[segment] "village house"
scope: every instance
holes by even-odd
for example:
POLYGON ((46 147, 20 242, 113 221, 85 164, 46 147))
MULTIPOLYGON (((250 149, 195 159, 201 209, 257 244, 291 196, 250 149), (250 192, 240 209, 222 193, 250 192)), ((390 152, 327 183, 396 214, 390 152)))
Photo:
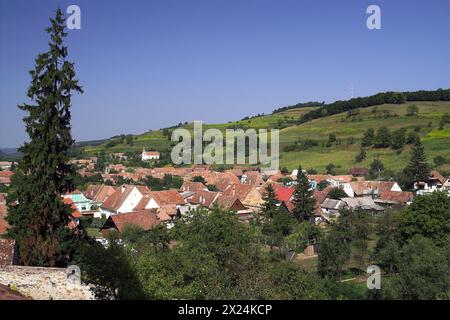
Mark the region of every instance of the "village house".
POLYGON ((252 185, 234 184, 228 187, 223 193, 223 195, 228 196, 237 196, 244 206, 257 212, 264 203, 261 193, 257 190, 255 186, 252 185))
POLYGON ((318 184, 323 181, 326 181, 330 186, 342 189, 349 197, 353 197, 354 193, 351 186, 351 182, 353 181, 353 176, 349 175, 307 175, 307 177, 311 184, 311 189, 316 189, 318 184))
POLYGON ((369 174, 369 170, 366 168, 352 167, 348 172, 348 174, 353 176, 356 177, 364 177, 368 175, 369 174))
POLYGON ((433 192, 438 191, 444 191, 444 183, 445 185, 447 179, 444 178, 438 171, 434 170, 430 173, 430 176, 427 182, 423 181, 417 182, 414 183, 414 188, 415 192, 419 195, 433 192))
POLYGON ((347 208, 352 210, 361 209, 369 213, 380 213, 384 212, 385 208, 375 203, 374 199, 371 197, 356 197, 354 198, 348 197, 340 199, 344 202, 344 208, 347 208))
POLYGON ((160 153, 156 151, 147 151, 146 152, 145 147, 142 152, 141 157, 142 161, 155 160, 159 160, 160 158, 160 153))
POLYGON ((86 198, 83 193, 82 193, 78 190, 76 190, 70 193, 66 193, 63 198, 69 198, 81 213, 91 211, 92 209, 92 204, 91 200, 86 198))
POLYGON ((64 197, 63 200, 64 204, 68 205, 71 207, 72 211, 70 216, 70 220, 68 225, 70 229, 72 229, 76 228, 79 224, 79 220, 82 216, 82 214, 77 207, 72 199, 68 197, 64 197))
POLYGON ((215 201, 220 195, 220 193, 218 192, 206 191, 197 191, 191 196, 186 199, 186 202, 190 204, 203 206, 204 207, 210 208, 215 201))
POLYGON ((3 170, 7 171, 11 170, 12 165, 13 167, 14 162, 10 162, 0 161, 0 169, 1 169, 0 171, 4 171, 3 170))
POLYGON ((127 185, 123 185, 118 187, 114 193, 110 195, 100 207, 100 212, 107 217, 117 214, 125 212, 131 212, 137 206, 144 196, 148 195, 150 191, 149 187, 143 186, 127 185))
POLYGON ((103 184, 99 185, 90 185, 83 194, 87 199, 91 200, 92 204, 93 205, 98 207, 106 201, 108 197, 112 195, 116 190, 117 189, 112 186, 110 186, 103 184))
POLYGON ((165 207, 166 211, 169 208, 166 206, 173 206, 174 210, 172 211, 175 215, 177 206, 185 205, 185 199, 175 190, 166 190, 162 191, 151 191, 144 195, 141 199, 132 210, 136 211, 140 210, 157 209, 165 207))
POLYGON ((361 197, 370 196, 376 198, 381 192, 388 191, 395 191, 399 192, 402 191, 400 187, 396 182, 392 181, 354 181, 349 183, 350 185, 355 197, 361 197))
POLYGON ((375 203, 385 207, 401 206, 408 205, 413 201, 414 196, 412 192, 400 191, 396 191, 384 190, 379 193, 377 198, 374 199, 375 203))
POLYGON ((199 182, 188 181, 184 181, 180 189, 181 192, 190 191, 197 192, 195 191, 206 190, 206 191, 208 190, 206 186, 203 183, 199 182))
POLYGON ((258 171, 247 171, 242 175, 240 180, 241 184, 247 184, 255 186, 257 188, 258 188, 264 184, 264 181, 261 175, 258 171))
POLYGON ((327 198, 321 203, 320 207, 323 213, 329 216, 332 215, 338 216, 339 215, 339 211, 344 207, 344 203, 343 201, 334 199, 327 198))
POLYGON ((2 184, 8 186, 11 184, 11 179, 14 174, 14 172, 10 171, 0 171, 0 185, 2 184))
POLYGON ((161 222, 158 218, 156 213, 152 210, 140 210, 138 211, 122 213, 114 215, 109 216, 103 225, 100 229, 100 231, 105 237, 112 231, 121 233, 125 230, 127 226, 140 228, 145 231, 149 230, 161 222))
POLYGON ((117 160, 126 161, 128 160, 128 158, 126 154, 127 153, 120 152, 116 152, 118 153, 112 153, 111 152, 110 157, 117 160))

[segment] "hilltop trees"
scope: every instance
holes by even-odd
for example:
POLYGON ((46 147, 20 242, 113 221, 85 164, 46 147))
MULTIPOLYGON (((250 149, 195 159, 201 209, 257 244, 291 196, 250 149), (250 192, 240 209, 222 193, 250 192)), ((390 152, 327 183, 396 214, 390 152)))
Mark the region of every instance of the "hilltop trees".
POLYGON ((34 104, 23 104, 18 107, 28 114, 23 118, 30 141, 25 143, 19 150, 24 154, 20 161, 17 173, 13 179, 8 203, 18 203, 9 207, 8 221, 11 227, 7 234, 18 242, 21 262, 26 265, 49 266, 65 266, 73 254, 74 236, 67 226, 71 209, 63 203, 61 195, 72 189, 71 173, 72 169, 68 162, 68 152, 73 143, 70 130, 71 113, 70 108, 72 92, 82 93, 82 89, 75 78, 74 63, 67 61, 68 51, 62 40, 68 35, 65 31, 65 22, 62 12, 58 8, 55 18, 50 19, 51 25, 46 31, 50 35, 49 50, 37 56, 34 70, 30 71, 32 79, 27 95, 34 104))

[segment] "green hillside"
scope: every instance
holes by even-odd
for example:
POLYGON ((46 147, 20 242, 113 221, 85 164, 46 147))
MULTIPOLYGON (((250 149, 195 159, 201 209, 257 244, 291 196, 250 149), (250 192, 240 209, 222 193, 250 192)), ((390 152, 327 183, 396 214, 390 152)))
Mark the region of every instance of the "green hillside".
MULTIPOLYGON (((439 122, 443 114, 450 111, 450 102, 446 101, 420 102, 411 101, 403 104, 385 104, 377 106, 357 109, 350 112, 346 112, 320 118, 297 125, 300 116, 316 107, 309 107, 293 109, 282 112, 243 120, 220 124, 204 124, 203 129, 214 128, 224 130, 228 128, 280 128, 280 150, 281 158, 280 165, 292 169, 301 164, 305 168, 313 168, 321 172, 325 171, 326 164, 332 163, 338 166, 337 173, 344 173, 353 166, 368 167, 375 157, 379 157, 383 162, 386 168, 396 171, 404 167, 409 157, 409 145, 399 152, 390 148, 367 148, 367 157, 362 163, 355 163, 354 159, 360 150, 361 140, 366 130, 371 127, 376 130, 382 126, 386 126, 391 131, 402 128, 408 132, 414 132, 420 136, 425 146, 429 162, 438 154, 450 160, 450 125, 446 125, 443 130, 439 130, 439 122), (300 140, 314 140, 317 145, 302 151, 284 151, 289 146, 300 140), (407 107, 413 104, 418 107, 418 115, 412 116, 407 116, 407 107), (335 134, 337 142, 328 147, 326 145, 330 134, 335 134)), ((152 131, 133 137, 132 144, 120 143, 116 145, 107 144, 111 141, 95 146, 84 147, 84 151, 91 154, 102 151, 109 152, 132 152, 141 151, 143 147, 155 149, 163 152, 169 152, 170 146, 167 136, 170 129, 152 131)), ((188 129, 192 129, 192 124, 182 126, 188 129)))

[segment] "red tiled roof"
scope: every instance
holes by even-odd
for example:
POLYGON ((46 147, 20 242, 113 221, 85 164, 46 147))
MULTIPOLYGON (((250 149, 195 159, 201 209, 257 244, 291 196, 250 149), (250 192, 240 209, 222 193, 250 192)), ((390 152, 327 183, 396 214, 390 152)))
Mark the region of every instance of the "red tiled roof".
POLYGON ((160 222, 154 210, 142 210, 138 211, 123 213, 115 215, 111 215, 107 220, 102 228, 104 230, 113 228, 122 233, 126 225, 130 225, 139 227, 144 230, 148 230, 152 228, 160 222))
POLYGON ((316 201, 314 210, 316 214, 321 214, 321 209, 320 207, 323 202, 324 202, 328 195, 328 192, 326 191, 319 191, 315 190, 313 194, 313 196, 316 201))
POLYGON ((204 191, 197 191, 192 197, 187 200, 191 204, 200 204, 207 207, 210 207, 219 195, 219 193, 218 192, 204 191))
POLYGON ((385 201, 392 202, 400 204, 405 204, 412 201, 413 199, 413 194, 412 192, 398 191, 394 191, 386 190, 381 192, 380 191, 378 199, 385 201))
POLYGON ((228 196, 236 196, 242 201, 244 201, 247 196, 251 191, 255 189, 253 185, 235 184, 230 186, 223 192, 223 195, 228 196))
POLYGON ((0 171, 0 177, 9 178, 13 176, 14 174, 14 172, 10 171, 0 171))
POLYGON ((436 180, 440 182, 442 184, 444 184, 446 180, 438 171, 434 170, 433 170, 430 175, 430 179, 436 180))
POLYGON ((102 205, 103 208, 113 211, 118 211, 124 202, 128 197, 134 188, 137 188, 139 192, 143 195, 150 193, 150 189, 148 189, 148 187, 143 186, 127 185, 123 185, 125 186, 118 187, 114 193, 110 195, 102 205))
POLYGON ((207 189, 204 184, 200 182, 188 181, 184 181, 182 187, 181 185, 180 191, 194 191, 203 190, 207 189))
MULTIPOLYGON (((278 200, 281 201, 289 201, 295 191, 295 187, 284 187, 284 186, 277 183, 270 183, 274 189, 278 200)), ((268 184, 267 184, 262 187, 260 191, 263 196, 265 195, 268 184)))
POLYGON ((82 217, 82 215, 77 208, 74 203, 72 199, 70 198, 64 198, 63 203, 64 201, 64 204, 70 205, 72 210, 73 210, 71 216, 72 214, 72 217, 77 219, 82 217))
POLYGON ((237 197, 238 196, 230 196, 220 195, 216 200, 214 203, 215 204, 219 207, 226 210, 236 210, 234 211, 241 210, 245 210, 246 208, 242 203, 237 197))
POLYGON ((362 195, 367 191, 378 191, 378 193, 385 191, 390 191, 394 185, 395 183, 396 182, 388 181, 353 181, 355 182, 350 182, 352 189, 356 195, 362 195))
POLYGON ((343 182, 351 182, 353 178, 353 176, 349 175, 307 175, 307 177, 309 180, 313 180, 317 182, 318 183, 320 182, 328 179, 343 182))
POLYGON ((90 185, 84 193, 84 196, 89 199, 95 201, 93 202, 98 202, 103 203, 108 197, 114 193, 116 189, 114 187, 101 184, 103 185, 90 185))

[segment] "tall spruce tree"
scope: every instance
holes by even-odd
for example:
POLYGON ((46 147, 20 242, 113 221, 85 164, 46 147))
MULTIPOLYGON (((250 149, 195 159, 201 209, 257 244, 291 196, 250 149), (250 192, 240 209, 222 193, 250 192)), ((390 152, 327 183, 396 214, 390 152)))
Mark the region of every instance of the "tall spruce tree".
POLYGON ((313 192, 310 186, 310 184, 305 174, 302 170, 301 166, 299 166, 297 176, 297 183, 294 194, 293 198, 294 208, 293 213, 298 221, 309 220, 314 210, 315 204, 315 200, 313 196, 313 192))
POLYGON ((38 55, 34 69, 29 72, 32 78, 27 94, 32 103, 17 106, 27 113, 23 120, 30 139, 19 150, 23 153, 23 157, 19 162, 17 173, 13 179, 8 203, 16 203, 9 207, 8 221, 10 225, 8 235, 16 240, 19 246, 20 262, 25 265, 46 266, 65 266, 73 253, 73 245, 79 234, 69 229, 68 225, 71 208, 64 204, 61 195, 72 189, 72 169, 68 162, 68 152, 73 143, 70 128, 71 113, 70 108, 72 92, 82 93, 82 89, 75 78, 74 63, 67 61, 68 51, 62 40, 68 35, 65 31, 65 21, 62 11, 58 9, 54 18, 50 18, 51 26, 45 30, 50 35, 49 48, 47 52, 38 55))
POLYGON ((264 219, 269 220, 273 218, 276 214, 278 212, 277 201, 278 203, 277 198, 274 187, 273 188, 272 184, 268 184, 266 188, 265 189, 264 199, 264 203, 261 210, 261 213, 264 218, 264 219))
POLYGON ((411 149, 412 152, 410 160, 404 171, 405 176, 407 176, 409 181, 408 182, 408 187, 412 187, 414 182, 424 181, 428 181, 430 174, 430 167, 427 160, 423 144, 421 142, 418 138, 413 145, 411 149))

